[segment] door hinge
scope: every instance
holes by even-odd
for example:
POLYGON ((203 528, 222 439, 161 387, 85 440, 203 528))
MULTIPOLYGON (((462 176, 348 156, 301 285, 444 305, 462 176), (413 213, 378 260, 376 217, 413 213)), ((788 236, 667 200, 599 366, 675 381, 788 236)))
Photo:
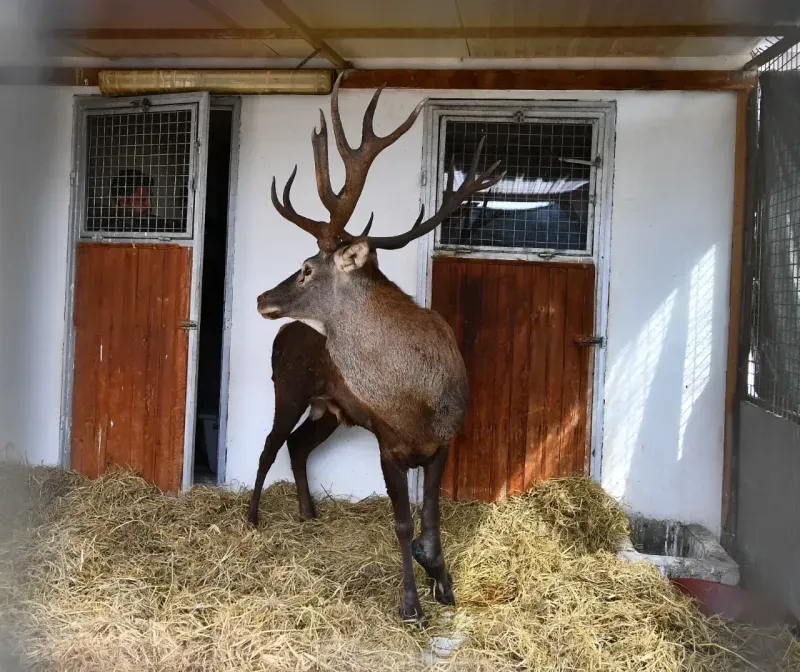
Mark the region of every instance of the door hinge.
POLYGON ((605 338, 601 336, 580 336, 575 338, 576 344, 582 347, 605 347, 605 338))
POLYGON ((421 174, 421 186, 423 186, 423 187, 427 185, 427 171, 423 170, 421 174))
POLYGON ((70 171, 70 185, 74 187, 77 183, 77 173, 76 171, 72 171, 71 173, 70 171))
POLYGON ((191 330, 196 330, 198 327, 198 322, 191 320, 184 320, 179 323, 179 327, 187 332, 191 330))

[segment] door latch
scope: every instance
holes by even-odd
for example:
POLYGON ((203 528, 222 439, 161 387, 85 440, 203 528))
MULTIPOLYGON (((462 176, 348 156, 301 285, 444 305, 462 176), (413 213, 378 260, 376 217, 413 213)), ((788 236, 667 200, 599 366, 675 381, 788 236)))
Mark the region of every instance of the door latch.
POLYGON ((605 347, 605 338, 601 336, 580 336, 576 337, 575 341, 579 346, 584 347, 605 347))
POLYGON ((184 320, 179 323, 179 328, 186 330, 184 331, 197 330, 198 326, 197 322, 192 320, 184 320))

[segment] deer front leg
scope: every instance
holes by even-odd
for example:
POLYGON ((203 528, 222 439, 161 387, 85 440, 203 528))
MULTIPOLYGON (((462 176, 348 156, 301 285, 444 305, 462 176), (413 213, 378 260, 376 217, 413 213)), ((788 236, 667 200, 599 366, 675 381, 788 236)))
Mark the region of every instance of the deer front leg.
POLYGON ((259 459, 259 464, 253 491, 251 497, 248 514, 248 520, 251 525, 257 526, 258 522, 258 513, 260 498, 263 488, 265 478, 275 458, 280 447, 284 442, 286 437, 277 435, 274 429, 266 438, 264 447, 259 459))
POLYGON ((286 441, 292 429, 296 425, 305 409, 298 404, 279 403, 283 400, 277 400, 272 430, 266 438, 263 450, 260 456, 257 474, 248 512, 248 520, 252 525, 256 526, 258 522, 258 512, 260 498, 266 476, 274 461, 280 448, 286 441))
POLYGON ((296 430, 289 436, 287 443, 290 456, 292 469, 296 486, 301 517, 305 520, 316 518, 316 514, 307 479, 307 461, 311 452, 325 441, 333 432, 339 424, 338 418, 331 413, 327 412, 317 420, 309 418, 296 430))
POLYGON ((424 628, 428 626, 421 607, 414 577, 411 545, 414 529, 409 500, 408 489, 407 471, 399 466, 390 459, 382 459, 381 464, 388 494, 393 506, 395 521, 395 529, 401 552, 403 568, 403 592, 400 609, 400 615, 403 620, 414 620, 420 623, 424 628))
POLYGON ((446 567, 441 543, 440 526, 440 485, 449 449, 449 444, 441 447, 431 463, 424 468, 424 485, 421 533, 412 543, 412 555, 424 569, 431 580, 434 597, 441 604, 455 606, 455 598, 452 588, 452 578, 446 567))

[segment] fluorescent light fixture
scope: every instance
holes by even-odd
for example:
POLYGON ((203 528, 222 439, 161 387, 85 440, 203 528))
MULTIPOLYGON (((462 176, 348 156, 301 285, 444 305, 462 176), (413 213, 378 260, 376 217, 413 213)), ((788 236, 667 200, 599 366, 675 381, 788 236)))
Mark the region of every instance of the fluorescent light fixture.
POLYGON ((216 94, 249 94, 253 95, 276 94, 307 94, 326 95, 332 91, 332 70, 237 70, 104 70, 99 73, 99 87, 102 93, 108 95, 125 95, 205 91, 216 94))

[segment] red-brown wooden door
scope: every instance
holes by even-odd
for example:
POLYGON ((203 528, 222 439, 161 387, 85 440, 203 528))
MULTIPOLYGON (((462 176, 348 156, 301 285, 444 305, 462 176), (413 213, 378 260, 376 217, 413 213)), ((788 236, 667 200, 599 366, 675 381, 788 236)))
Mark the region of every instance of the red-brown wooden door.
POLYGON ((75 212, 74 276, 70 338, 72 368, 67 370, 70 421, 67 445, 71 467, 93 478, 114 466, 130 467, 166 492, 179 492, 188 481, 184 466, 192 462, 184 447, 193 445, 195 382, 200 285, 197 275, 201 259, 205 194, 203 177, 207 159, 209 96, 207 92, 132 98, 86 97, 76 101, 75 212))
POLYGON ((79 243, 77 247, 74 312, 75 344, 71 436, 71 467, 91 477, 96 477, 115 465, 131 467, 165 491, 178 492, 182 484, 188 360, 188 333, 179 324, 189 316, 192 248, 173 245, 151 245, 79 243))
POLYGON ((510 493, 523 491, 539 480, 558 476, 589 473, 589 420, 592 349, 578 343, 576 339, 593 335, 595 274, 593 264, 504 261, 439 256, 432 261, 432 308, 441 314, 454 329, 470 378, 469 406, 464 425, 452 444, 442 485, 442 494, 460 500, 497 500, 510 493))

